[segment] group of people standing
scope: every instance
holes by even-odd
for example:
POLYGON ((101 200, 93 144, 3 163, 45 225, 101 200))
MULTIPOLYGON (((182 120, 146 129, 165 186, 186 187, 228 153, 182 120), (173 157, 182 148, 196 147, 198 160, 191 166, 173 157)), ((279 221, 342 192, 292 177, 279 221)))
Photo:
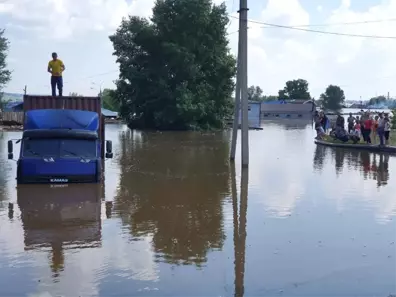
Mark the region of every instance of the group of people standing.
POLYGON ((367 112, 362 112, 361 118, 360 116, 354 117, 351 112, 347 120, 348 126, 348 133, 353 133, 363 139, 363 141, 369 144, 377 143, 377 137, 379 140, 379 145, 383 146, 389 144, 390 133, 391 129, 391 122, 388 114, 382 112, 375 116, 374 116, 367 112))
MULTIPOLYGON (((354 117, 352 113, 350 113, 347 119, 347 131, 345 128, 345 118, 340 114, 338 114, 335 124, 330 134, 335 138, 345 142, 351 140, 355 143, 361 142, 361 138, 365 143, 370 144, 377 143, 377 137, 379 141, 380 146, 388 145, 390 136, 391 126, 391 122, 388 114, 382 112, 375 116, 372 115, 368 112, 363 111, 361 116, 354 117)), ((315 128, 317 132, 317 139, 323 139, 326 134, 330 126, 330 122, 324 112, 318 113, 315 113, 315 128)))

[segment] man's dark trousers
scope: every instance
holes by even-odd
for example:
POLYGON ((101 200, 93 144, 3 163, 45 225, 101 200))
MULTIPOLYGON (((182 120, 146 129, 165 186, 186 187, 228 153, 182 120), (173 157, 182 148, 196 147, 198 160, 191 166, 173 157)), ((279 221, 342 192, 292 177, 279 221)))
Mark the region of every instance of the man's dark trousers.
POLYGON ((62 76, 51 76, 51 82, 52 96, 56 96, 56 87, 57 87, 59 95, 60 96, 62 96, 63 86, 63 80, 62 76))

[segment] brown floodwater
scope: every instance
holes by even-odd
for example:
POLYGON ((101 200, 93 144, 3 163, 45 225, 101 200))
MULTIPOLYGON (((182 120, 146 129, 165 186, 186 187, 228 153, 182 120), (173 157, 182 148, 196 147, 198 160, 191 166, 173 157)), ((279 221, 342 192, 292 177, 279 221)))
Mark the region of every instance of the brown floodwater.
POLYGON ((250 168, 241 172, 239 149, 235 166, 228 163, 230 133, 167 132, 159 133, 132 131, 121 125, 107 125, 106 138, 113 141, 114 159, 106 161, 105 182, 99 185, 36 186, 15 186, 15 162, 7 160, 7 140, 20 138, 21 132, 0 132, 0 296, 285 296, 388 296, 396 293, 396 157, 314 146, 313 139, 315 133, 309 120, 261 121, 263 131, 250 131, 250 168))

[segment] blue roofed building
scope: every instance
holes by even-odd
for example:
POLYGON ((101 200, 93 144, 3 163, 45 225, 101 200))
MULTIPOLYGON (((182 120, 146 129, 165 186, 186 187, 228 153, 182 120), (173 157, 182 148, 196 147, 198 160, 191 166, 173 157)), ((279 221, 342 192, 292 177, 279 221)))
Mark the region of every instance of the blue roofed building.
POLYGON ((16 101, 12 102, 7 102, 4 104, 3 111, 6 112, 22 112, 23 110, 23 101, 16 101))
POLYGON ((103 110, 101 110, 104 117, 107 118, 118 118, 118 112, 116 112, 103 108, 101 109, 103 110))

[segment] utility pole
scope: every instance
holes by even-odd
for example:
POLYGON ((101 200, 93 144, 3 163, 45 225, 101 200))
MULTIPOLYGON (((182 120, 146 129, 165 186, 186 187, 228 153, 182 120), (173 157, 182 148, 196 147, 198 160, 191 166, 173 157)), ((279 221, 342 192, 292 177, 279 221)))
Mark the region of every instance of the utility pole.
POLYGON ((242 167, 248 167, 249 161, 249 143, 248 110, 247 77, 248 48, 247 43, 247 27, 248 15, 247 0, 240 0, 240 9, 241 29, 240 33, 241 43, 241 65, 240 84, 242 107, 242 128, 241 126, 242 134, 241 140, 242 144, 242 167))
POLYGON ((23 90, 24 91, 24 95, 28 94, 27 93, 27 86, 26 84, 23 90))
POLYGON ((239 19, 239 30, 238 47, 237 66, 236 87, 234 107, 234 117, 233 126, 232 139, 230 156, 230 160, 233 161, 235 160, 237 140, 238 135, 239 123, 240 114, 241 108, 241 90, 240 85, 241 79, 240 81, 241 67, 241 37, 242 27, 241 16, 239 19))

